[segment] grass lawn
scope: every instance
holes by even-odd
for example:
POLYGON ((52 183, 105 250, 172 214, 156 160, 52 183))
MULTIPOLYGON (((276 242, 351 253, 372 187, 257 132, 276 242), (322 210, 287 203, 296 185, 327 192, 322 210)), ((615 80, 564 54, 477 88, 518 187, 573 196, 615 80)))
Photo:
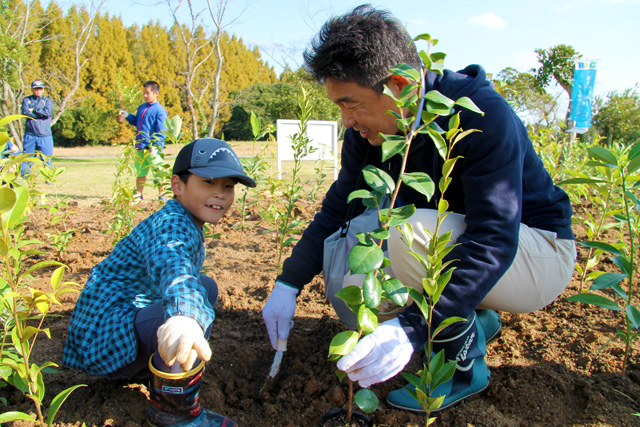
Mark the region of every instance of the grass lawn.
MULTIPOLYGON (((72 200, 77 200, 79 204, 90 204, 97 203, 111 195, 116 169, 116 157, 121 153, 121 147, 101 146, 93 147, 54 147, 53 166, 65 169, 50 192, 66 197, 72 200)), ((250 157, 252 153, 252 142, 231 142, 230 144, 240 157, 250 157)), ((301 176, 302 183, 314 178, 316 164, 312 161, 304 161, 301 176)), ((277 160, 274 153, 270 151, 264 155, 271 167, 267 174, 275 178, 277 174, 277 160)), ((172 164, 180 147, 172 146, 165 147, 165 161, 172 164)), ((283 180, 290 177, 294 162, 282 162, 282 169, 283 180)), ((326 187, 330 183, 333 177, 332 163, 326 162, 324 168, 324 172, 327 176, 325 180, 326 187)), ((134 187, 134 180, 132 176, 130 185, 134 187)), ((152 180, 149 174, 148 181, 152 180)))

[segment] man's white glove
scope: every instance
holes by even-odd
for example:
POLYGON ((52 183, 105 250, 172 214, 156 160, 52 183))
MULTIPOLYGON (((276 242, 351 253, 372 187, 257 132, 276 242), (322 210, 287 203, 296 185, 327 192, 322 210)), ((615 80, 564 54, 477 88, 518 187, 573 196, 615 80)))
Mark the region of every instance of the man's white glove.
POLYGON ((385 381, 391 378, 401 371, 409 361, 413 352, 413 347, 406 334, 402 328, 398 319, 394 318, 381 324, 374 332, 361 339, 351 352, 341 358, 337 364, 337 368, 347 373, 351 381, 359 381, 360 386, 365 388, 377 383, 385 381))
POLYGON ((203 361, 208 361, 211 357, 212 353, 201 327, 194 319, 184 316, 173 316, 166 321, 157 331, 158 343, 158 350, 161 357, 168 366, 173 366, 177 360, 182 370, 186 372, 192 369, 196 358, 198 358, 203 361))
POLYGON ((262 310, 262 313, 272 347, 276 350, 281 351, 286 350, 286 341, 293 323, 292 319, 295 313, 296 305, 296 297, 298 290, 281 282, 277 281, 269 297, 262 310), (285 348, 278 348, 278 338, 285 343, 285 348))
POLYGON ((123 110, 119 110, 119 114, 122 116, 126 116, 125 117, 129 115, 129 113, 127 111, 123 110))

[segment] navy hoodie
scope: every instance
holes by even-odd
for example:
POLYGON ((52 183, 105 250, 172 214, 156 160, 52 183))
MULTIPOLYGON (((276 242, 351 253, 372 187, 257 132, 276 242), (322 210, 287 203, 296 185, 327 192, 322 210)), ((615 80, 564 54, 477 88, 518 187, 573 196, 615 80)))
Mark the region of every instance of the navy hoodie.
MULTIPOLYGON (((445 195, 450 211, 465 215, 466 229, 457 240, 458 244, 446 258, 453 260, 456 268, 435 309, 434 325, 451 316, 470 317, 475 309, 511 265, 516 255, 520 223, 536 228, 555 232, 559 238, 573 239, 571 224, 572 209, 569 198, 563 190, 555 186, 536 153, 521 120, 510 106, 492 87, 483 68, 477 65, 472 65, 456 73, 446 69, 443 76, 428 72, 425 90, 436 90, 453 100, 467 95, 483 111, 484 115, 461 109, 461 130, 478 129, 456 144, 451 157, 460 156, 452 175, 453 180, 445 195)), ((396 180, 400 171, 401 157, 397 155, 385 162, 381 162, 381 148, 372 146, 352 129, 347 129, 343 143, 340 174, 328 191, 319 212, 285 261, 278 279, 300 289, 322 271, 323 241, 342 224, 348 212, 347 197, 356 187, 369 188, 360 177, 364 165, 370 164, 383 169, 396 180)), ((440 179, 443 162, 430 138, 421 135, 412 142, 405 172, 425 172, 437 183, 440 179)), ((423 348, 428 335, 425 321, 414 303, 398 317, 415 349, 423 348)), ((418 208, 436 208, 437 194, 428 202, 425 197, 407 186, 401 186, 399 197, 403 204, 413 204, 418 208)), ((357 199, 350 216, 354 217, 364 211, 364 206, 357 199)), ((448 117, 441 117, 436 121, 443 129, 447 129, 448 117)))

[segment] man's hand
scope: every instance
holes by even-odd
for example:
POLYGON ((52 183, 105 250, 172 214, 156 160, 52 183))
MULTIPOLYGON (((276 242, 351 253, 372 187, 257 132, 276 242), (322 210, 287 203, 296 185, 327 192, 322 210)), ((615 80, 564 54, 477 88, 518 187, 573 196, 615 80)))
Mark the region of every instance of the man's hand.
POLYGON ((359 381, 360 387, 368 387, 374 384, 388 380, 400 372, 409 361, 413 352, 413 347, 406 334, 402 328, 398 319, 394 318, 381 324, 374 332, 361 339, 351 352, 341 358, 338 362, 337 367, 348 374, 350 381, 359 381))
POLYGON ((157 331, 158 343, 158 350, 161 357, 168 366, 172 366, 177 361, 180 365, 181 369, 186 372, 192 369, 197 357, 203 361, 208 361, 211 357, 211 350, 200 326, 194 319, 184 316, 173 316, 166 321, 157 331))
POLYGON ((129 113, 128 112, 124 110, 120 110, 119 112, 119 116, 120 115, 125 117, 129 115, 129 113))
POLYGON ((296 307, 296 297, 298 290, 281 282, 277 281, 274 288, 263 308, 262 313, 272 347, 276 350, 282 351, 286 350, 286 341, 288 337, 296 307), (285 342, 284 348, 279 348, 278 339, 285 342))

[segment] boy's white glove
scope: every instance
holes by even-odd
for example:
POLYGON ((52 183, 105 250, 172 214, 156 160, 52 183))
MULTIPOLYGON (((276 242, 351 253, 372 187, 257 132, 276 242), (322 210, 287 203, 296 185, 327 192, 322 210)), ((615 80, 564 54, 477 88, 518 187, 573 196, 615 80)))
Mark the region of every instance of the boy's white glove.
POLYGON ((124 110, 120 110, 119 113, 121 116, 125 116, 125 117, 129 115, 129 113, 128 112, 124 110))
POLYGON ((398 319, 394 318, 381 324, 375 331, 361 339, 351 352, 341 358, 337 364, 337 368, 347 373, 351 381, 359 381, 360 386, 365 388, 377 383, 388 380, 400 372, 409 361, 413 352, 413 347, 406 334, 402 328, 398 319))
POLYGON ((298 290, 281 282, 277 281, 267 301, 263 307, 262 313, 272 347, 276 350, 283 351, 284 349, 278 347, 278 339, 286 341, 293 323, 292 319, 295 313, 296 305, 296 297, 298 290))
POLYGON ((203 361, 208 361, 211 357, 212 353, 201 327, 194 319, 184 316, 173 316, 166 321, 157 331, 158 343, 158 350, 161 357, 168 366, 172 366, 177 361, 183 371, 187 372, 193 368, 196 358, 198 358, 203 361))

